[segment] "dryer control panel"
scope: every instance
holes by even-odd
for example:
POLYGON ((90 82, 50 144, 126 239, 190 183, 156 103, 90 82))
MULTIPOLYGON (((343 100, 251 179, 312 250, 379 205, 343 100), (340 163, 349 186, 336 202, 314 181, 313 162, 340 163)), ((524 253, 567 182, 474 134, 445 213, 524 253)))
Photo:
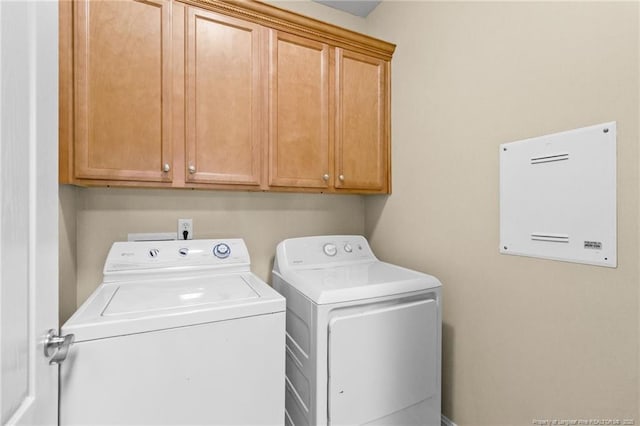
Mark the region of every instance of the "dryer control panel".
POLYGON ((377 260, 370 248, 369 244, 365 238, 357 235, 347 236, 319 236, 288 239, 284 241, 279 245, 278 250, 285 256, 280 256, 280 259, 286 259, 286 263, 291 267, 299 266, 307 268, 314 265, 320 265, 369 261, 377 260))
POLYGON ((103 273, 106 282, 111 275, 120 276, 125 273, 133 272, 138 275, 146 273, 154 273, 161 269, 178 268, 183 271, 206 269, 243 268, 249 269, 250 259, 246 245, 242 239, 228 239, 224 240, 191 240, 157 241, 119 242, 113 244, 108 254, 103 273))

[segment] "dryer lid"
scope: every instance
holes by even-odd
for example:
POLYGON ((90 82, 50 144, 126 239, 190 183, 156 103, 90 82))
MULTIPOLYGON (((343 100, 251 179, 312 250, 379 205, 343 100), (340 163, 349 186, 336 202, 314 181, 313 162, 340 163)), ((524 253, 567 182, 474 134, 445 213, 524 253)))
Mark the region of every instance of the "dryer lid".
POLYGON ((192 277, 103 283, 63 326, 61 331, 65 334, 72 333, 76 334, 76 342, 199 324, 285 311, 285 299, 265 283, 250 273, 192 277))
POLYGON ((427 290, 441 286, 440 282, 433 276, 379 261, 333 267, 310 269, 290 270, 282 272, 282 278, 305 295, 316 304, 322 304, 335 303, 381 297, 411 292, 427 290))

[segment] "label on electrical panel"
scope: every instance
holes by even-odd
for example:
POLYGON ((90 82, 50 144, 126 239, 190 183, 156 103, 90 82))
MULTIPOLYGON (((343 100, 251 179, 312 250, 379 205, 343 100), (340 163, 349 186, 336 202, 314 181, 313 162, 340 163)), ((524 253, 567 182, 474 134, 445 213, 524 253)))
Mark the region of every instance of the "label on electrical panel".
POLYGON ((602 249, 602 242, 594 241, 584 241, 584 248, 587 249, 595 249, 599 250, 602 249))

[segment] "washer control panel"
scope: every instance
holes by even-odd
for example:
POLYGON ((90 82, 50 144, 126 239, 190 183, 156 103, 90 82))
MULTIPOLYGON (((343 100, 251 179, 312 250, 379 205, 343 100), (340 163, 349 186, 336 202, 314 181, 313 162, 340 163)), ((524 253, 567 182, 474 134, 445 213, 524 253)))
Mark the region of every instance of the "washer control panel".
POLYGON ((296 238, 286 240, 280 243, 278 247, 278 253, 283 253, 280 259, 285 258, 288 264, 292 266, 306 266, 328 264, 332 264, 338 262, 359 262, 369 260, 377 260, 371 250, 367 241, 363 236, 323 236, 296 238))
POLYGON ((242 239, 229 239, 227 240, 187 240, 163 241, 115 242, 112 246, 105 263, 104 272, 105 278, 111 274, 120 274, 126 271, 137 271, 137 273, 154 272, 158 269, 164 269, 174 267, 185 269, 192 269, 236 267, 240 265, 250 265, 250 258, 246 245, 242 239))

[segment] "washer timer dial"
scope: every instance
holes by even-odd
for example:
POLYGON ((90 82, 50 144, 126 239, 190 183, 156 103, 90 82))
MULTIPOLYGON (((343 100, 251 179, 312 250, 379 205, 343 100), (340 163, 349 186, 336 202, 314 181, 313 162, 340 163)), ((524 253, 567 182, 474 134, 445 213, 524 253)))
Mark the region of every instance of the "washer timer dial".
POLYGON ((215 245, 213 249, 213 253, 217 258, 224 259, 230 256, 231 250, 229 246, 224 243, 220 243, 215 245))
POLYGON ((328 243, 324 245, 323 248, 324 253, 328 256, 335 256, 337 253, 337 248, 335 244, 331 243, 328 243))

